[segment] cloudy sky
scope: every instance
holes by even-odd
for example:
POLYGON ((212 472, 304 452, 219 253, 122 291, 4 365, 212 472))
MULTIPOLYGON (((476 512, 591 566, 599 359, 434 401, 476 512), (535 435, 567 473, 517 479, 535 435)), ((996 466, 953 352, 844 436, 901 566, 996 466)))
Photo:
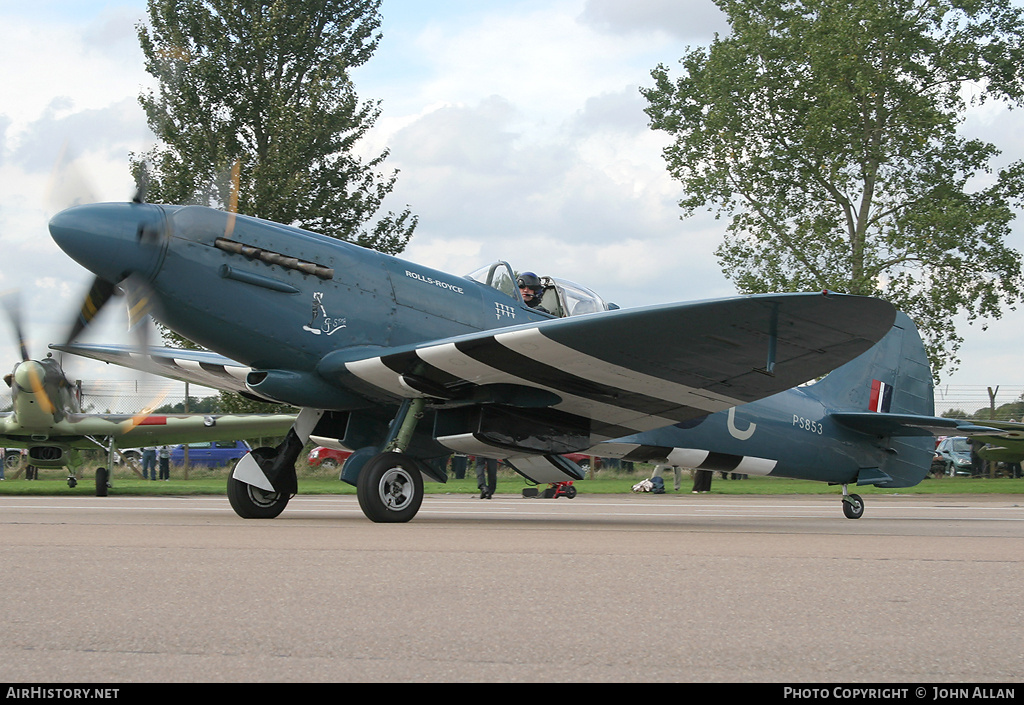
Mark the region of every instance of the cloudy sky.
MULTIPOLYGON (((580 282, 624 307, 735 294, 713 256, 723 225, 706 216, 680 220, 678 184, 668 178, 661 155, 666 136, 649 130, 639 87, 651 84, 650 70, 660 63, 674 66, 687 47, 708 43, 714 32, 728 31, 723 16, 710 0, 383 0, 383 39, 375 56, 354 75, 361 98, 383 100, 378 126, 364 146, 368 153, 391 149, 388 165, 401 171, 393 197, 396 210, 408 204, 421 220, 405 258, 462 275, 494 259, 580 282)), ((46 230, 47 219, 76 196, 100 200, 126 200, 134 189, 127 170, 128 152, 145 150, 154 143, 136 98, 152 80, 144 71, 134 27, 145 15, 145 0, 42 0, 20 3, 0 2, 0 65, 5 89, 0 100, 0 291, 19 289, 35 356, 59 336, 90 276, 55 247, 46 230), (55 164, 73 164, 55 180, 55 164)), ((951 396, 992 385, 1016 397, 1024 388, 1018 351, 1024 336, 1024 313, 1009 312, 985 330, 966 326, 961 368, 939 392, 951 396)), ((967 129, 981 130, 1013 159, 1024 153, 1022 114, 991 110, 971 118, 967 129)), ((120 312, 111 312, 90 340, 113 342, 124 335, 120 312)), ((13 360, 17 353, 7 326, 1 329, 0 349, 13 360)), ((85 379, 112 374, 79 362, 74 374, 85 379)), ((1010 244, 1024 251, 1024 224, 1020 224, 1010 244)))

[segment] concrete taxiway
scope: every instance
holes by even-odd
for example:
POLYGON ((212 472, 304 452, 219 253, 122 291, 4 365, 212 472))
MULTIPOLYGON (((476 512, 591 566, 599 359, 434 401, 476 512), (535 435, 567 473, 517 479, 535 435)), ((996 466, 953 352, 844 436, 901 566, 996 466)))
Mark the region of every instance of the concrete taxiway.
POLYGON ((428 495, 416 520, 401 525, 375 525, 364 518, 353 496, 298 496, 275 521, 240 520, 224 498, 62 497, 0 497, 0 557, 6 590, 0 606, 0 681, 11 683, 258 682, 601 681, 844 682, 1019 682, 1024 641, 1024 496, 869 495, 863 519, 845 520, 837 497, 678 495, 666 494, 534 499, 505 494, 486 501, 463 495, 428 495))

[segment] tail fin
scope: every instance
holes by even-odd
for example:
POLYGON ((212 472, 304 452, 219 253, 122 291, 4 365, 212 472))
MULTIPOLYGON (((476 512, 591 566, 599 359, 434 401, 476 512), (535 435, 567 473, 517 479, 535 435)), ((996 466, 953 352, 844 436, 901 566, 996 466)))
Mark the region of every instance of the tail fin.
POLYGON ((935 419, 932 375, 923 343, 913 321, 905 314, 898 312, 892 330, 874 347, 806 389, 808 394, 817 398, 832 412, 833 419, 844 426, 879 438, 879 446, 888 451, 876 466, 860 468, 857 484, 872 484, 884 487, 906 487, 918 484, 928 472, 934 448, 933 430, 942 423, 956 424, 953 420, 935 419))
POLYGON ((820 381, 810 386, 807 391, 833 410, 867 411, 932 416, 934 412, 934 397, 931 370, 922 340, 913 321, 904 313, 898 312, 892 329, 880 342, 857 358, 833 371, 820 381))

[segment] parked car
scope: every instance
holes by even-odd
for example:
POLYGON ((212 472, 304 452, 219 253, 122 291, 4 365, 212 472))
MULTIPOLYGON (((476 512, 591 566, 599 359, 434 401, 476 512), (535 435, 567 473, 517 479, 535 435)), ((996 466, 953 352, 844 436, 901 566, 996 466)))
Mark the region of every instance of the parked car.
MULTIPOLYGON (((244 456, 252 448, 246 441, 201 441, 187 444, 189 451, 189 466, 207 466, 212 467, 230 464, 244 456)), ((120 448, 114 459, 115 464, 120 464, 123 459, 140 466, 142 459, 142 448, 120 448)), ((184 465, 184 449, 186 444, 171 445, 170 464, 184 465)))
MULTIPOLYGON (((214 441, 187 443, 189 466, 204 466, 213 467, 231 464, 238 460, 252 449, 246 441, 214 441)), ((170 460, 172 464, 180 465, 184 464, 185 444, 181 444, 171 447, 170 460)))
POLYGON ((309 453, 307 459, 309 466, 314 468, 319 467, 326 469, 333 469, 342 466, 347 458, 351 455, 351 451, 333 449, 327 447, 319 446, 312 449, 309 453))
POLYGON ((570 460, 571 460, 581 466, 584 471, 589 471, 590 467, 591 457, 580 453, 570 453, 563 456, 570 460))
POLYGON ((945 475, 970 475, 972 462, 970 444, 967 437, 955 436, 942 439, 936 448, 935 454, 937 458, 935 465, 941 464, 945 475))

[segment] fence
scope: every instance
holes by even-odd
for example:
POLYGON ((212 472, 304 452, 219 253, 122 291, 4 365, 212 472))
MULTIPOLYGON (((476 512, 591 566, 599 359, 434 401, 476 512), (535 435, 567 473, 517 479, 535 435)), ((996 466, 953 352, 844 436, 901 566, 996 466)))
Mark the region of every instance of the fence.
MULTIPOLYGON (((98 381, 83 381, 81 402, 84 413, 133 414, 148 409, 179 405, 184 406, 186 385, 180 381, 158 380, 98 381)), ((218 394, 216 390, 190 385, 188 390, 190 412, 204 411, 195 403, 218 394)))
POLYGON ((953 386, 945 385, 934 388, 935 415, 949 415, 948 412, 954 411, 968 418, 989 418, 990 409, 997 410, 996 417, 1005 420, 1011 418, 1020 421, 1024 415, 1024 402, 1020 401, 1024 393, 1024 385, 995 385, 991 387, 979 386, 953 386), (990 398, 989 389, 994 393, 994 400, 990 398))

